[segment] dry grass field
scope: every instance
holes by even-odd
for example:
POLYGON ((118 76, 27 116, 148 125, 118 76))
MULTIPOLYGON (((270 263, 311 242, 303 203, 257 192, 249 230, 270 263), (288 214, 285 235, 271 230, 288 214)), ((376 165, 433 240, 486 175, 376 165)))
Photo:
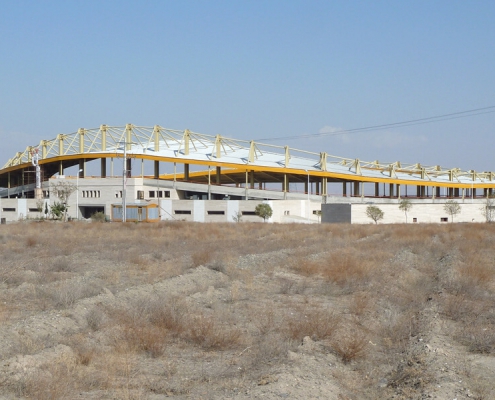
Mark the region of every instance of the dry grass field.
POLYGON ((145 224, 24 222, 0 227, 0 399, 257 399, 495 399, 495 224, 393 225, 342 225, 202 224, 179 222, 145 224))

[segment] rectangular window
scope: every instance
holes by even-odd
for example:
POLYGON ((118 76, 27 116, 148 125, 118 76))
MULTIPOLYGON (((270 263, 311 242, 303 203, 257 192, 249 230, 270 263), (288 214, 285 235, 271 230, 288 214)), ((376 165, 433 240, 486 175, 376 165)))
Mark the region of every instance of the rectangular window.
POLYGON ((137 199, 142 200, 144 200, 144 191, 140 190, 138 190, 137 193, 137 199))
POLYGON ((413 218, 413 223, 417 223, 417 218, 413 218))
POLYGON ((225 215, 225 211, 221 211, 215 210, 213 211, 207 211, 207 214, 210 215, 225 215))
POLYGON ((149 191, 149 198, 155 198, 155 191, 149 191))
POLYGON ((441 220, 441 222, 448 222, 448 217, 442 217, 441 220))
POLYGON ((38 212, 38 209, 36 208, 29 208, 29 212, 38 212))
POLYGON ((242 211, 242 213, 243 217, 245 214, 245 216, 254 215, 252 216, 256 215, 255 211, 242 211))
POLYGON ((3 212, 14 212, 17 210, 14 208, 5 207, 4 209, 3 207, 3 212))
POLYGON ((164 192, 165 196, 164 197, 166 198, 170 198, 170 191, 166 191, 164 192))
POLYGON ((181 215, 189 215, 191 214, 191 210, 175 210, 174 213, 178 215, 180 214, 181 215))

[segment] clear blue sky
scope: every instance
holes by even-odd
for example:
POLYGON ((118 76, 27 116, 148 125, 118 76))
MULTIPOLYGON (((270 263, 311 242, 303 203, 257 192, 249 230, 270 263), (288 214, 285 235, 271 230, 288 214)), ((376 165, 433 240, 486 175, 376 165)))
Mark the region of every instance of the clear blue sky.
MULTIPOLYGON (((4 164, 16 152, 62 133, 71 133, 80 128, 94 128, 102 124, 122 126, 128 123, 147 126, 158 124, 171 129, 187 129, 206 134, 217 134, 246 140, 300 135, 385 124, 446 114, 495 105, 495 2, 491 0, 406 1, 289 1, 187 1, 84 1, 2 0, 0 19, 0 165, 4 164)), ((389 127, 381 130, 345 135, 271 141, 272 143, 370 161, 416 163, 495 171, 494 149, 495 111, 486 114, 408 127, 389 127)))

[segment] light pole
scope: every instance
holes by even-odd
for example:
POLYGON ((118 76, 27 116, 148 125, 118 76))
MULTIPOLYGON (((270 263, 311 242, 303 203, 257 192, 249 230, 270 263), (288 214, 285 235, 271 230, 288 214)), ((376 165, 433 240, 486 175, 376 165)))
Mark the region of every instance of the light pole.
POLYGON ((127 173, 128 175, 127 166, 127 146, 135 143, 128 141, 122 141, 117 143, 123 145, 123 159, 122 190, 122 222, 125 223, 126 221, 126 200, 127 178, 127 173))
POLYGON ((76 183, 76 220, 79 220, 79 183, 78 185, 79 180, 79 176, 82 171, 83 173, 83 169, 79 169, 78 174, 77 172, 76 183))
POLYGON ((310 197, 309 193, 310 189, 310 185, 309 170, 305 170, 307 174, 307 209, 307 218, 309 222, 310 216, 310 211, 309 213, 310 203, 310 197))
POLYGON ((126 221, 126 194, 127 172, 127 154, 126 147, 127 149, 127 144, 128 143, 124 142, 124 146, 123 167, 123 180, 122 185, 123 183, 122 200, 122 222, 125 223, 126 221))
POLYGON ((208 200, 211 200, 211 173, 210 166, 208 166, 208 200))

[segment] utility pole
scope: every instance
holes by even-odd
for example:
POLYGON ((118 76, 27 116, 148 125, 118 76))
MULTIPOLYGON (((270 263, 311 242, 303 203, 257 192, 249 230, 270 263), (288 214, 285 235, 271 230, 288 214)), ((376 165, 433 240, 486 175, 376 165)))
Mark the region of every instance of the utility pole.
POLYGON ((130 145, 135 144, 132 142, 128 142, 124 140, 125 141, 118 142, 118 144, 122 144, 123 146, 123 174, 122 189, 123 187, 122 194, 122 222, 125 223, 126 221, 126 200, 127 178, 127 172, 128 174, 127 165, 127 146, 130 145))

